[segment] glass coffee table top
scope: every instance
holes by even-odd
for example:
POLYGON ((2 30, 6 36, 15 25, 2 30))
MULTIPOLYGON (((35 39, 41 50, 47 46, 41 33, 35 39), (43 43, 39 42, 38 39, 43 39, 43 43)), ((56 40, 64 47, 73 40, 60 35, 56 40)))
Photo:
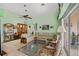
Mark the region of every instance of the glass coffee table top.
POLYGON ((27 46, 25 46, 19 49, 20 51, 29 56, 39 56, 39 52, 42 47, 46 45, 46 42, 44 41, 39 40, 37 41, 33 41, 27 44, 27 46))

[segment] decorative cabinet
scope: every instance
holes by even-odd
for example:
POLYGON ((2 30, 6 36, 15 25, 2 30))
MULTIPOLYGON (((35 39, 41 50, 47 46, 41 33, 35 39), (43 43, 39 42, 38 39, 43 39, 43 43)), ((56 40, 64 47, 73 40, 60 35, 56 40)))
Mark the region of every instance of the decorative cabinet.
POLYGON ((19 23, 17 25, 17 31, 20 36, 23 32, 27 33, 27 24, 23 24, 19 23))
POLYGON ((14 32, 13 28, 14 30, 14 25, 9 23, 5 23, 7 24, 4 24, 4 42, 13 40, 14 38, 13 39, 14 32))

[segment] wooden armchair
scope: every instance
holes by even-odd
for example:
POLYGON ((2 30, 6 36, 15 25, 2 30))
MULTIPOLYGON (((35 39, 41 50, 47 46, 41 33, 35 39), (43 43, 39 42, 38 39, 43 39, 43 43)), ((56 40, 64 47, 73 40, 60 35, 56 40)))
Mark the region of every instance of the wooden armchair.
POLYGON ((49 41, 47 45, 41 49, 39 53, 40 55, 44 54, 45 55, 52 55, 50 56, 54 55, 53 56, 56 54, 58 42, 60 40, 56 40, 54 41, 49 41))
POLYGON ((40 56, 50 56, 54 55, 54 54, 56 50, 54 47, 53 47, 46 46, 42 48, 39 53, 40 56))

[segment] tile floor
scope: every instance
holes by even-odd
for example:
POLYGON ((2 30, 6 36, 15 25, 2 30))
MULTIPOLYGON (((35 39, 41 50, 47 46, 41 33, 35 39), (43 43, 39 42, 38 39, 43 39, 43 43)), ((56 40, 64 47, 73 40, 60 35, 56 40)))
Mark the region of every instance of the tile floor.
MULTIPOLYGON (((6 51, 9 57, 10 56, 28 56, 18 50, 20 48, 26 45, 27 44, 24 44, 20 43, 20 39, 19 39, 17 40, 16 40, 8 42, 2 44, 3 46, 4 51, 6 51)), ((63 49, 61 52, 61 55, 59 56, 65 56, 66 55, 63 49)), ((27 41, 29 42, 33 39, 29 40, 27 41)))
POLYGON ((20 39, 16 40, 10 42, 7 42, 2 44, 3 46, 3 50, 7 52, 8 56, 24 56, 26 54, 21 53, 23 52, 18 51, 18 49, 26 45, 27 44, 24 44, 20 43, 20 39))

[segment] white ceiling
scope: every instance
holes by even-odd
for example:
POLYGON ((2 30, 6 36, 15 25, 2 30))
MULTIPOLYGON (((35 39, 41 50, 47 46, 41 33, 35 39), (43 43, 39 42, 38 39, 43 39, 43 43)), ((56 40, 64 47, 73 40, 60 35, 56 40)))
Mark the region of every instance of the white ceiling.
POLYGON ((43 6, 41 6, 41 3, 5 3, 0 3, 0 8, 3 8, 12 12, 16 13, 16 14, 21 16, 26 15, 30 15, 32 17, 41 16, 45 15, 43 16, 51 14, 56 14, 58 11, 58 4, 56 3, 57 4, 53 3, 45 3, 45 5, 43 6), (25 7, 24 8, 24 4, 27 6, 25 7), (27 11, 25 13, 25 8, 27 11))

